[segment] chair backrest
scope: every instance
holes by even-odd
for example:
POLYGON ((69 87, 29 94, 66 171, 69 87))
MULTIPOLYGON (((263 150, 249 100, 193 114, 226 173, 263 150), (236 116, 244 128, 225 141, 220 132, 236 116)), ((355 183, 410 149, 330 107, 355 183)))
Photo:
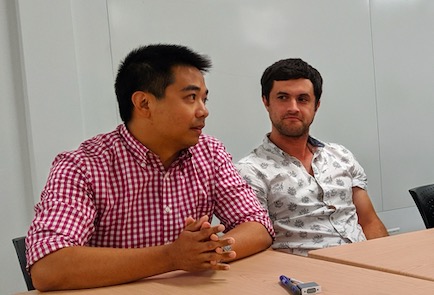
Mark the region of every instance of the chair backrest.
POLYGON ((414 201, 415 202, 425 224, 426 228, 434 228, 434 184, 429 185, 420 186, 409 190, 410 193, 414 201))
POLYGON ((26 268, 27 261, 26 258, 25 237, 17 237, 19 238, 14 238, 12 241, 16 251, 20 265, 27 287, 29 291, 35 289, 32 282, 30 275, 27 271, 26 268))

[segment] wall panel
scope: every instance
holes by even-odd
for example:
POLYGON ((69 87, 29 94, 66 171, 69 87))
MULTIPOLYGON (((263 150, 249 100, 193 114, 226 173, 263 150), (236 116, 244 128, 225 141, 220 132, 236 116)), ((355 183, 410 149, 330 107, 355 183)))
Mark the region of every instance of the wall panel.
POLYGON ((434 88, 433 84, 434 70, 434 23, 433 19, 434 11, 434 1, 395 1, 373 0, 372 5, 373 48, 374 46, 379 130, 380 142, 384 208, 389 210, 415 205, 408 192, 409 188, 434 182, 434 170, 432 166, 434 160, 432 131, 434 124, 433 108, 434 104, 434 88))
POLYGON ((342 0, 324 1, 266 1, 252 0, 232 1, 228 0, 214 1, 178 1, 138 0, 126 2, 108 0, 108 7, 114 68, 132 48, 152 43, 177 43, 189 46, 198 51, 209 55, 214 63, 214 68, 206 77, 210 93, 209 109, 211 114, 207 122, 206 132, 222 140, 236 161, 262 142, 263 135, 270 130, 270 123, 261 101, 259 80, 265 68, 277 60, 290 57, 301 57, 319 70, 325 79, 323 102, 311 132, 321 139, 346 145, 357 157, 364 166, 369 177, 369 188, 377 211, 382 209, 374 75, 369 8, 369 1, 346 1, 342 0))

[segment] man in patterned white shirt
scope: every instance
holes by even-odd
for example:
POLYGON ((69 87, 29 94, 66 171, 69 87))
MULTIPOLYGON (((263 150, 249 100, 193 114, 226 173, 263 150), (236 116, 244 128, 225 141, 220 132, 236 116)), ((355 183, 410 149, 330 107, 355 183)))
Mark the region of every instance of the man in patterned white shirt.
POLYGON ((272 125, 271 133, 267 134, 259 147, 237 163, 237 167, 244 178, 253 188, 262 205, 268 210, 276 235, 272 248, 286 252, 306 256, 309 250, 333 246, 387 236, 387 231, 374 209, 367 192, 367 178, 363 170, 350 151, 341 145, 321 142, 309 135, 309 128, 320 105, 320 99, 322 92, 322 78, 319 72, 301 59, 285 59, 275 63, 265 70, 261 79, 263 103, 268 112, 272 125))
POLYGON ((208 113, 205 104, 208 94, 203 75, 211 66, 210 60, 183 46, 158 44, 135 48, 123 61, 119 69, 115 85, 121 118, 125 122, 111 132, 96 136, 82 143, 77 150, 60 154, 55 159, 39 202, 35 207, 35 216, 26 238, 27 260, 34 286, 39 290, 74 289, 112 285, 128 282, 174 270, 198 271, 209 270, 225 270, 230 267, 225 262, 251 255, 270 247, 274 234, 273 227, 265 209, 260 204, 253 191, 239 175, 223 145, 218 140, 202 133, 208 113), (223 224, 211 226, 211 217, 215 214, 223 224))

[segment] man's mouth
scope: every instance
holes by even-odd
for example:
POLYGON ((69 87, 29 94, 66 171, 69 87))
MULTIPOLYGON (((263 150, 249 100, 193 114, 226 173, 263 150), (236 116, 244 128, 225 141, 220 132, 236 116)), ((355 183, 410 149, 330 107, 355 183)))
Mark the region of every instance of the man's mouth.
POLYGON ((196 125, 191 128, 192 129, 199 131, 200 131, 206 126, 203 124, 199 125, 196 125))

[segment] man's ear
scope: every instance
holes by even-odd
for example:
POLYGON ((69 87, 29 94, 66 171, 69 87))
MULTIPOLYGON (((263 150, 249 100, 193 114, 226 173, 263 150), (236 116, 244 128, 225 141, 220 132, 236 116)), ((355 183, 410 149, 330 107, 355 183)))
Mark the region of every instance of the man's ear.
POLYGON ((137 91, 133 93, 131 99, 134 106, 135 111, 139 112, 140 113, 147 114, 149 111, 149 105, 151 96, 149 93, 141 91, 137 91))
POLYGON ((315 106, 315 113, 317 111, 320 106, 321 101, 319 99, 315 106))
POLYGON ((263 94, 262 99, 262 101, 266 109, 268 110, 269 104, 269 100, 267 100, 267 99, 263 94))

